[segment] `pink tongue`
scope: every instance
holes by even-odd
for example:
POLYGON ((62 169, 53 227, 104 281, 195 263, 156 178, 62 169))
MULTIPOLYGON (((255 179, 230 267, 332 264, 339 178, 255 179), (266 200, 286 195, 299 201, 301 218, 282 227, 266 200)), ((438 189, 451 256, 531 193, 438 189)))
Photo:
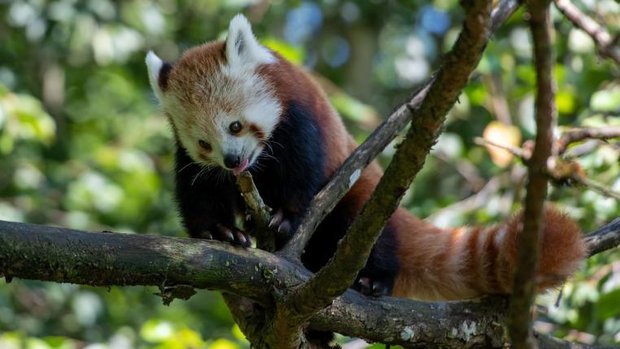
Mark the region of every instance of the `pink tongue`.
POLYGON ((245 159, 240 165, 233 169, 232 170, 233 174, 236 176, 237 176, 242 172, 247 169, 247 168, 249 164, 249 159, 245 159))

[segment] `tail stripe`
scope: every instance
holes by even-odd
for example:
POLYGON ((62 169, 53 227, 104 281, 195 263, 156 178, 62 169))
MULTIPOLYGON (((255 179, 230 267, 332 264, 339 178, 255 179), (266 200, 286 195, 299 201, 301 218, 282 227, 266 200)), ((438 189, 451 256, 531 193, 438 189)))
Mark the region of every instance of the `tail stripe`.
POLYGON ((457 229, 453 232, 452 239, 452 256, 449 255, 447 261, 449 270, 452 275, 451 279, 455 285, 462 285, 467 279, 467 273, 463 271, 464 264, 467 259, 467 242, 464 238, 471 234, 469 227, 462 227, 457 229))
POLYGON ((507 263, 507 259, 505 258, 506 248, 505 238, 512 238, 509 230, 511 227, 503 224, 495 233, 494 241, 494 245, 499 251, 496 257, 497 261, 497 267, 495 271, 495 276, 498 281, 498 287, 495 292, 509 292, 512 285, 512 276, 510 272, 511 265, 507 263))
POLYGON ((452 236, 445 236, 445 244, 442 249, 437 250, 437 252, 434 257, 431 265, 437 269, 437 274, 432 273, 438 280, 442 278, 446 278, 446 281, 451 279, 445 277, 451 273, 450 266, 448 262, 447 262, 451 255, 453 255, 456 241, 452 236))
POLYGON ((474 253, 479 257, 479 261, 475 268, 477 271, 477 279, 473 281, 478 283, 477 289, 479 289, 483 292, 489 288, 488 281, 486 277, 488 260, 487 261, 488 257, 486 253, 484 253, 485 248, 484 248, 487 237, 486 239, 485 229, 477 227, 475 230, 476 240, 476 249, 474 253))
POLYGON ((479 237, 482 235, 480 229, 469 229, 466 253, 468 257, 466 260, 465 268, 464 272, 469 273, 470 276, 467 282, 468 287, 479 292, 483 292, 485 288, 482 283, 483 277, 481 267, 483 255, 479 251, 479 237))
POLYGON ((487 258, 483 264, 484 272, 482 276, 482 280, 487 280, 487 290, 498 290, 501 286, 500 280, 497 275, 498 265, 498 258, 500 251, 496 245, 493 233, 497 228, 482 229, 484 242, 483 249, 478 252, 487 258))

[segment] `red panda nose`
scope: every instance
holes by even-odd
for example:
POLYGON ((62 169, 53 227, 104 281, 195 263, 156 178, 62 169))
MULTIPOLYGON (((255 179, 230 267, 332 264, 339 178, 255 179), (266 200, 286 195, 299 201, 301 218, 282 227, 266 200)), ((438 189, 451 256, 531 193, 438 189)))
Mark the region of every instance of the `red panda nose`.
POLYGON ((224 165, 229 169, 233 169, 237 167, 241 163, 241 159, 240 156, 236 155, 229 155, 231 154, 224 156, 224 165))

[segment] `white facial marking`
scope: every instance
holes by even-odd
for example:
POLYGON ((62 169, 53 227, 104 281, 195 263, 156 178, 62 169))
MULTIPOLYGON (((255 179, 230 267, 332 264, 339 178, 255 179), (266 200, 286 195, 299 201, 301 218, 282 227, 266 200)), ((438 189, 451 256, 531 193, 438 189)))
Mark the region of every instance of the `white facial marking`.
MULTIPOLYGON (((197 69, 197 74, 187 81, 177 81, 164 92, 159 88, 159 78, 160 72, 165 63, 153 53, 149 52, 146 57, 150 83, 161 103, 164 111, 170 117, 182 145, 194 161, 203 164, 224 167, 224 156, 229 155, 239 156, 242 163, 247 159, 250 166, 257 161, 264 147, 263 142, 249 129, 250 124, 259 129, 267 139, 276 127, 283 107, 268 82, 257 73, 259 66, 276 62, 276 58, 269 50, 258 43, 246 18, 238 14, 230 22, 228 36, 226 40, 226 60, 218 66, 207 69, 197 69), (230 124, 237 121, 243 125, 243 131, 233 136, 230 131, 230 124), (209 143, 211 150, 206 152, 199 144, 200 140, 209 143)), ((175 66, 182 66, 180 60, 175 66)))
POLYGON ((253 75, 250 79, 245 80, 241 80, 244 85, 243 89, 246 91, 247 101, 243 112, 245 119, 249 123, 255 124, 267 135, 271 134, 279 120, 279 117, 282 110, 280 102, 275 97, 269 90, 266 82, 257 75, 253 75))

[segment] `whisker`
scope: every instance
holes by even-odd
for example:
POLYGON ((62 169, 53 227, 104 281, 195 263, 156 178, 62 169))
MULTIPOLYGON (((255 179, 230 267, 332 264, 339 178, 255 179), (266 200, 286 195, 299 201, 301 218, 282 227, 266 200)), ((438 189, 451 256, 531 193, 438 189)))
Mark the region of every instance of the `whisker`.
POLYGON ((194 186, 195 183, 198 178, 202 175, 204 171, 208 169, 208 167, 207 166, 203 166, 199 172, 195 175, 192 181, 191 186, 194 186))
POLYGON ((195 164, 199 164, 197 162, 193 161, 189 163, 184 166, 179 170, 176 172, 179 174, 188 167, 195 164))
POLYGON ((273 155, 265 153, 264 153, 260 155, 259 155, 258 159, 264 158, 265 159, 272 159, 276 161, 278 163, 280 163, 280 160, 276 157, 273 155))
POLYGON ((272 140, 268 141, 270 142, 265 142, 265 144, 269 146, 269 148, 273 150, 273 145, 276 145, 283 149, 285 148, 282 144, 276 141, 272 140))

